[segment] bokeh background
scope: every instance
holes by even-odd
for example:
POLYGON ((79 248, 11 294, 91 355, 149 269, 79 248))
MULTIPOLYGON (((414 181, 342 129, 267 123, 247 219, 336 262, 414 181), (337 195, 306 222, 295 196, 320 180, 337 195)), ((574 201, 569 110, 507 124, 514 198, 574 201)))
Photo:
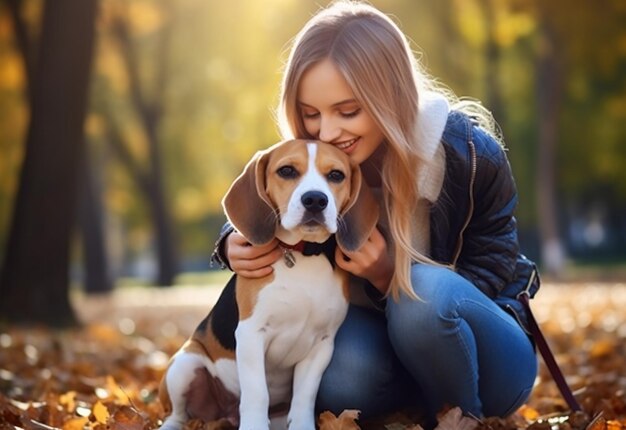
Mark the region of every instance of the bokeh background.
MULTIPOLYGON (((127 284, 170 286, 190 277, 210 274, 209 256, 223 221, 220 198, 254 152, 279 140, 274 118, 280 79, 291 39, 314 13, 329 2, 319 0, 0 0, 0 319, 36 321, 62 325, 74 321, 67 297, 71 288, 99 294, 127 284)), ((502 130, 521 197, 517 212, 522 250, 539 263, 545 279, 625 280, 626 272, 626 52, 626 2, 619 0, 585 1, 581 0, 372 0, 372 4, 396 19, 429 72, 458 95, 481 100, 494 114, 502 130)))

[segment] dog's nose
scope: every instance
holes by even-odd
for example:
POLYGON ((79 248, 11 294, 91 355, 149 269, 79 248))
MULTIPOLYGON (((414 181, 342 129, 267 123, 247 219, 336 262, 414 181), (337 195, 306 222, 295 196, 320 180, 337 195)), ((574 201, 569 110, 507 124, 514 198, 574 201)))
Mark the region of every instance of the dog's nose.
POLYGON ((328 199, 326 195, 322 192, 318 191, 308 191, 303 194, 301 198, 301 202, 306 209, 311 212, 316 213, 323 211, 327 207, 328 203, 328 199))

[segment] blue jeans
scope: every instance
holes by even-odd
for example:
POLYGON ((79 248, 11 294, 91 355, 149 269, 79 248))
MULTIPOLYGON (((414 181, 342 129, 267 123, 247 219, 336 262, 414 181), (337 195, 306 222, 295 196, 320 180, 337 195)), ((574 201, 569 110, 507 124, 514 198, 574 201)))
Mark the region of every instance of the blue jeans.
POLYGON ((532 342, 514 319, 467 280, 449 269, 416 263, 412 268, 412 286, 421 300, 412 300, 403 294, 397 303, 391 297, 387 301, 385 314, 351 305, 346 319, 337 334, 333 357, 323 377, 318 394, 317 407, 320 411, 329 410, 337 413, 345 409, 360 409, 362 418, 377 417, 406 407, 419 408, 430 422, 445 405, 458 406, 466 413, 476 416, 508 416, 525 402, 530 394, 537 372, 537 360, 532 342))

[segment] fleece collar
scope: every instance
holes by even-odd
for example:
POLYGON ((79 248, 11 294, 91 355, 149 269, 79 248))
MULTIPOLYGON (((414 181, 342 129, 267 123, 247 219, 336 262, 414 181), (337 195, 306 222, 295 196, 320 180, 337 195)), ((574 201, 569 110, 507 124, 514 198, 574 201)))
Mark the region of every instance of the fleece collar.
POLYGON ((418 175, 418 188, 422 197, 431 202, 436 201, 442 186, 445 166, 445 156, 441 142, 450 109, 447 99, 441 94, 433 92, 424 92, 420 93, 416 133, 417 140, 422 148, 425 163, 418 175))

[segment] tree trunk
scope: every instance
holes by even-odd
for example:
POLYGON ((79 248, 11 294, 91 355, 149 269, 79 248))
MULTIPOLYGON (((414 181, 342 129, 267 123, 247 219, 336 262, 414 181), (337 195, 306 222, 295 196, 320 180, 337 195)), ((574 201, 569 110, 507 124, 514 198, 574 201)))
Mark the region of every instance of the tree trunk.
POLYGON ((173 285, 175 277, 179 272, 178 259, 174 238, 173 225, 166 201, 163 180, 162 181, 163 170, 156 132, 156 124, 146 126, 149 138, 149 148, 151 172, 148 179, 148 202, 152 215, 155 233, 155 237, 158 266, 158 273, 155 281, 157 286, 169 286, 173 285))
POLYGON ((496 18, 494 15, 494 0, 484 0, 482 4, 485 15, 486 29, 487 38, 485 47, 486 67, 485 76, 486 106, 492 113, 495 120, 502 125, 505 121, 505 111, 499 82, 500 70, 500 63, 501 51, 496 39, 495 28, 496 18))
POLYGON ((99 171, 92 162, 88 144, 85 142, 85 152, 81 169, 81 174, 79 214, 79 223, 81 232, 85 278, 84 283, 85 292, 89 294, 111 292, 114 286, 107 251, 104 228, 104 216, 105 210, 102 203, 102 186, 99 171))
POLYGON ((561 274, 564 266, 565 254, 559 232, 557 207, 556 178, 556 155, 558 143, 558 135, 559 111, 563 94, 563 76, 558 53, 555 48, 557 44, 556 37, 549 24, 544 19, 542 23, 542 39, 536 66, 536 74, 537 108, 539 123, 538 162, 536 189, 538 198, 539 224, 542 263, 545 272, 558 277, 561 274))
POLYGON ((0 316, 10 323, 41 323, 56 326, 65 326, 77 323, 69 301, 69 271, 70 241, 76 207, 78 170, 83 152, 83 124, 86 112, 88 87, 92 56, 97 0, 50 0, 45 3, 39 53, 34 84, 32 88, 32 106, 25 153, 0 282, 0 316))
MULTIPOLYGON (((139 57, 134 49, 126 21, 119 19, 113 24, 113 30, 119 42, 125 66, 129 76, 131 100, 138 114, 148 142, 148 157, 149 161, 147 169, 140 169, 138 163, 134 162, 128 151, 118 145, 122 139, 115 139, 112 143, 117 145, 116 152, 122 156, 122 161, 128 166, 129 171, 145 194, 154 228, 155 251, 158 264, 158 273, 154 283, 159 286, 171 286, 179 270, 177 250, 172 216, 166 201, 165 187, 163 183, 163 166, 160 149, 158 129, 162 115, 163 92, 166 85, 166 54, 171 32, 169 25, 161 30, 161 39, 159 45, 160 53, 157 57, 157 64, 154 68, 157 72, 157 78, 154 87, 154 97, 148 98, 142 88, 139 70, 139 57)), ((164 2, 162 6, 167 7, 168 2, 164 2)))

